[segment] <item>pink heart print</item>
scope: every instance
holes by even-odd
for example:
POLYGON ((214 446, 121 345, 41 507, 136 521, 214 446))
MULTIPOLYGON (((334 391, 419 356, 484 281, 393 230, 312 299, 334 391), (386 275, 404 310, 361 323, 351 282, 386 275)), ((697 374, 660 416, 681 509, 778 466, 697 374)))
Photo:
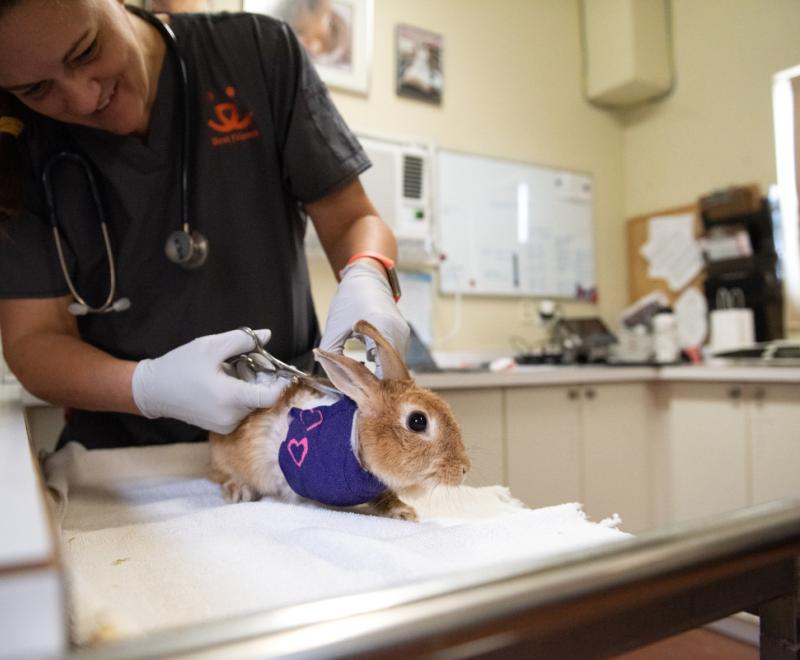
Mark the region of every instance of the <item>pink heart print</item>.
POLYGON ((301 467, 305 459, 308 452, 308 439, 304 437, 299 441, 292 437, 288 442, 287 446, 288 452, 295 464, 299 467, 301 467))
POLYGON ((323 413, 318 409, 314 408, 314 409, 303 410, 301 413, 300 418, 307 431, 310 431, 323 423, 323 413))

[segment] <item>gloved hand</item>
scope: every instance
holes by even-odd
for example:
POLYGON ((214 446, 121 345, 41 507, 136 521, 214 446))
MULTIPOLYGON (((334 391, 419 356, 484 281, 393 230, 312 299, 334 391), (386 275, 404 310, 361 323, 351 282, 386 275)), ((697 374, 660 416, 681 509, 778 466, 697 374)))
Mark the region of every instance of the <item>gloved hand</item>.
MULTIPOLYGON (((352 335, 352 327, 359 320, 363 319, 370 322, 404 357, 410 334, 409 326, 401 314, 394 300, 390 286, 384 275, 376 269, 365 263, 357 261, 343 269, 341 280, 329 309, 325 330, 321 340, 320 349, 332 352, 342 353, 346 340, 352 335)), ((367 337, 367 359, 376 362, 376 375, 381 378, 382 370, 373 341, 367 337)))
MULTIPOLYGON (((168 417, 183 421, 207 430, 225 434, 231 432, 252 409, 272 406, 290 381, 278 378, 263 384, 245 382, 229 374, 230 369, 224 360, 253 350, 253 338, 241 330, 233 330, 220 334, 204 336, 178 347, 156 359, 145 359, 139 362, 133 373, 132 388, 134 402, 144 416, 149 418, 168 417)), ((270 340, 271 330, 257 330, 256 332, 263 345, 270 340)))

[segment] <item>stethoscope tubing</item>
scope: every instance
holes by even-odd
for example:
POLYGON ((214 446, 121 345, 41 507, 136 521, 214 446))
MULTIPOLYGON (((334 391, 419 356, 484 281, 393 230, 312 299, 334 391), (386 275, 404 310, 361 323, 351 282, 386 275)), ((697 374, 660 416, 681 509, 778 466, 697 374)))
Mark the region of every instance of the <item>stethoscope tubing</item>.
POLYGON ((170 25, 164 23, 148 14, 145 18, 160 31, 172 53, 179 70, 183 124, 180 161, 181 165, 180 173, 181 185, 181 221, 183 232, 191 233, 189 218, 189 171, 191 140, 191 128, 190 123, 191 111, 189 93, 189 76, 185 61, 178 51, 176 35, 170 25))
POLYGON ((111 311, 116 288, 116 272, 113 253, 103 206, 92 169, 88 162, 78 154, 69 152, 60 152, 51 158, 45 166, 42 176, 46 202, 53 236, 61 268, 70 292, 77 302, 93 313, 107 313, 111 311), (100 224, 110 271, 109 291, 105 302, 99 307, 90 306, 79 293, 69 275, 58 225, 58 217, 51 177, 51 171, 55 164, 63 160, 70 161, 83 169, 88 182, 96 211, 99 217, 100 224))

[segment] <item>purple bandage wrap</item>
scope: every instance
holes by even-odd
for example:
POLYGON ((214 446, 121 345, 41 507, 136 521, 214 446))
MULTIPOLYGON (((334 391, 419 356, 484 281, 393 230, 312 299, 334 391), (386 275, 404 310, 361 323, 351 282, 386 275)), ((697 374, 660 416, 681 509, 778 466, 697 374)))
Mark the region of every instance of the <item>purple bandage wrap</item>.
POLYGON ((385 491, 387 487, 372 474, 361 466, 352 449, 351 436, 357 406, 351 399, 344 397, 332 405, 305 409, 292 408, 289 412, 290 420, 288 432, 279 449, 279 465, 290 487, 300 496, 333 506, 352 506, 370 501, 385 491))

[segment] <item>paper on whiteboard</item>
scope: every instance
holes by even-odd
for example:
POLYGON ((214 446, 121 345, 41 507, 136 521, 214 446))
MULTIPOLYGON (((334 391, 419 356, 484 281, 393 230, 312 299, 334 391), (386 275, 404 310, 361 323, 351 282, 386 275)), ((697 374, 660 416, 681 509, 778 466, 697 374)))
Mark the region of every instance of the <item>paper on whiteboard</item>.
POLYGON ((692 214, 678 214, 669 216, 657 216, 650 219, 648 225, 648 240, 640 249, 640 253, 648 262, 648 277, 653 278, 660 278, 666 281, 671 290, 678 291, 685 287, 703 268, 702 248, 694 236, 694 218, 692 214))

